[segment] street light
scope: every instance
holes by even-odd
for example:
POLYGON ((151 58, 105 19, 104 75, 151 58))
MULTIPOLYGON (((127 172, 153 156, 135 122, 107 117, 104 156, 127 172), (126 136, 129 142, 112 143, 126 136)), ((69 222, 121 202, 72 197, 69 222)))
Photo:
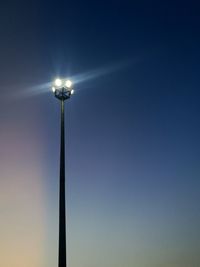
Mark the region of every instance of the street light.
POLYGON ((66 259, 66 218, 65 197, 65 136, 64 115, 64 102, 65 100, 70 98, 70 96, 75 92, 72 88, 72 82, 69 80, 63 80, 58 78, 54 81, 53 85, 52 90, 56 98, 60 100, 61 102, 61 133, 60 154, 60 175, 59 196, 59 246, 58 263, 58 267, 66 267, 67 264, 66 259))

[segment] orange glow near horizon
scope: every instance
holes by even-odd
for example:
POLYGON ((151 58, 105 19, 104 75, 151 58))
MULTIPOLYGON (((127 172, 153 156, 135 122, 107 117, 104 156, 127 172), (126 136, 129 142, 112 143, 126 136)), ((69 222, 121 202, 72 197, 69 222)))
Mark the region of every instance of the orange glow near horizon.
POLYGON ((1 153, 0 166, 1 171, 0 180, 0 186, 1 190, 0 199, 1 222, 0 233, 0 259, 1 266, 8 267, 39 267, 44 266, 43 259, 44 261, 45 223, 45 210, 44 199, 45 193, 43 183, 43 172, 41 164, 39 160, 38 154, 41 150, 38 141, 34 142, 34 137, 32 141, 28 138, 31 131, 27 129, 27 133, 22 133, 18 127, 19 131, 13 132, 11 128, 10 131, 1 132, 1 149, 3 153, 1 153))

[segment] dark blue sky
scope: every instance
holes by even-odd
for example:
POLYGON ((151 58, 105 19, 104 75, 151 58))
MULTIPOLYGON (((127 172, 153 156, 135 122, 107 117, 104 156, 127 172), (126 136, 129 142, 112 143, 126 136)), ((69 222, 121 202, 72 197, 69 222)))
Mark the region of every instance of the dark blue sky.
POLYGON ((200 31, 199 4, 191 2, 163 1, 156 2, 146 1, 36 1, 1 2, 0 17, 0 77, 1 81, 0 114, 0 170, 0 207, 3 212, 0 216, 2 222, 0 247, 5 256, 0 258, 0 265, 18 267, 22 262, 30 267, 56 266, 57 262, 58 198, 59 134, 59 103, 53 96, 48 85, 56 76, 72 78, 76 93, 66 104, 67 152, 68 258, 71 267, 95 266, 158 267, 195 267, 199 265, 200 234, 199 229, 200 173, 199 160, 200 142, 199 107, 200 67, 200 31), (12 251, 16 251, 17 257, 7 257, 12 251))

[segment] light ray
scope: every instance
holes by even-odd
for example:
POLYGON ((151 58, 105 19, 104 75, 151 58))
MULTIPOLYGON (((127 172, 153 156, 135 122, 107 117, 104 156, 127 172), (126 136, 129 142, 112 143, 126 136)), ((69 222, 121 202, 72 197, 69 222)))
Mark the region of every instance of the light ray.
POLYGON ((88 71, 84 73, 77 74, 71 77, 73 80, 75 85, 76 84, 86 82, 90 80, 96 79, 107 75, 112 73, 117 72, 129 66, 133 63, 133 61, 127 60, 125 61, 117 62, 117 63, 110 65, 98 68, 97 69, 88 71))
MULTIPOLYGON (((132 61, 134 60, 124 60, 126 61, 121 61, 114 64, 102 67, 82 73, 79 73, 74 75, 70 77, 75 85, 81 84, 87 82, 91 80, 97 79, 115 72, 118 72, 123 69, 130 66, 131 65, 138 62, 138 60, 132 61)), ((22 90, 18 90, 14 93, 12 93, 12 96, 16 98, 24 98, 36 96, 45 93, 49 92, 50 88, 52 88, 52 82, 48 82, 34 86, 32 86, 22 90)), ((77 88, 76 87, 76 91, 84 88, 85 90, 85 87, 79 88, 81 87, 77 88)))

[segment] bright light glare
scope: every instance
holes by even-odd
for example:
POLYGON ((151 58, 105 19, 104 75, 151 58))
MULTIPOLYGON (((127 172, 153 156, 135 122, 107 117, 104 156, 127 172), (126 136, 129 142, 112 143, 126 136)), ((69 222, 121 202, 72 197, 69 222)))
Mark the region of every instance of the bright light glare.
POLYGON ((62 84, 62 80, 58 78, 55 80, 55 85, 57 86, 61 86, 62 84))
POLYGON ((72 94, 74 94, 74 90, 72 88, 71 93, 72 94))
POLYGON ((55 87, 52 87, 52 91, 55 92, 55 87))
POLYGON ((68 79, 65 83, 66 87, 69 88, 72 86, 72 82, 69 80, 68 79))

